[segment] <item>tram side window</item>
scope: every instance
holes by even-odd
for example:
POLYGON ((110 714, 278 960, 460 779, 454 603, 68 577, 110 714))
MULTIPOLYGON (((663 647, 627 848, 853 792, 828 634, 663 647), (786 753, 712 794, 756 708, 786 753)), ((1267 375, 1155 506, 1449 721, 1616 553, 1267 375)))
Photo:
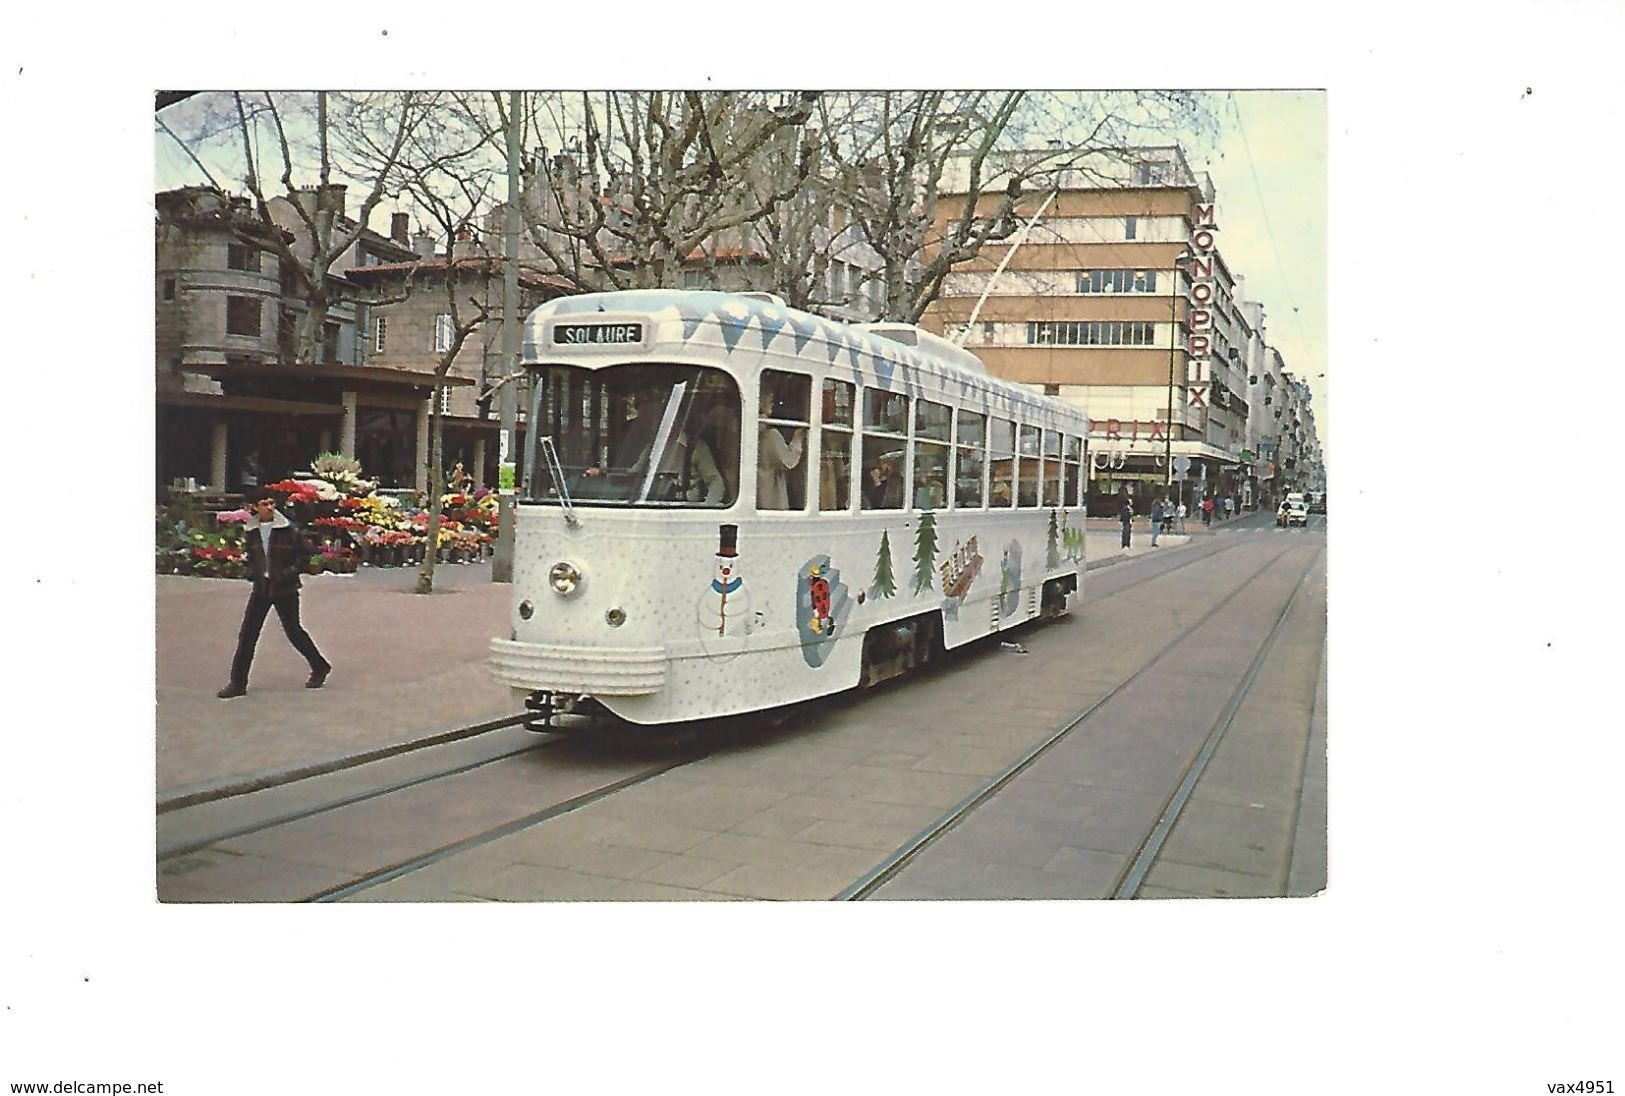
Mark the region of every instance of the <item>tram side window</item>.
POLYGON ((802 510, 806 504, 807 465, 806 456, 808 427, 810 420, 811 380, 809 376, 764 369, 761 380, 758 426, 757 505, 759 509, 802 510))
POLYGON ((1043 443, 1042 448, 1044 457, 1042 505, 1046 507, 1057 507, 1061 505, 1063 496, 1062 488, 1061 435, 1056 431, 1046 429, 1043 433, 1043 443))
POLYGON ((984 497, 986 425, 986 416, 962 410, 958 412, 958 427, 955 440, 955 461, 954 472, 955 494, 954 506, 962 508, 982 506, 984 497))
POLYGON ((1081 440, 1077 437, 1068 435, 1064 437, 1063 456, 1062 504, 1069 507, 1081 505, 1080 487, 1082 483, 1081 470, 1081 440))
POLYGON ((861 505, 863 509, 902 509, 906 501, 905 483, 908 412, 909 397, 876 389, 864 389, 862 393, 862 444, 861 505))
POLYGON ((827 378, 823 384, 821 426, 821 447, 819 493, 819 510, 827 512, 849 511, 851 502, 852 440, 855 417, 856 387, 851 383, 827 378))
POLYGON ((990 471, 989 505, 994 508, 1008 508, 1014 504, 1014 423, 1009 420, 995 418, 989 421, 989 437, 988 456, 990 471))
POLYGON ((951 409, 945 405, 920 399, 916 404, 913 463, 914 507, 918 509, 937 509, 946 506, 949 447, 952 417, 951 409))
POLYGON ((1040 429, 1035 426, 1021 425, 1018 436, 1020 460, 1017 499, 1018 507, 1036 507, 1039 501, 1040 449, 1040 429))

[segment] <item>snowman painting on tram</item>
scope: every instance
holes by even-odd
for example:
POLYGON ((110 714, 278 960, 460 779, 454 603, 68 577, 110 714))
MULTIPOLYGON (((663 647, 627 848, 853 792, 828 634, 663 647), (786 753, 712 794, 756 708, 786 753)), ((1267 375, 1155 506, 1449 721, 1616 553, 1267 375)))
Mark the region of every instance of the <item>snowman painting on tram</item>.
POLYGON ((708 655, 714 657, 731 657, 741 652, 753 627, 750 596, 740 569, 737 547, 738 525, 724 524, 719 527, 719 542, 711 579, 697 600, 697 617, 702 645, 708 655))

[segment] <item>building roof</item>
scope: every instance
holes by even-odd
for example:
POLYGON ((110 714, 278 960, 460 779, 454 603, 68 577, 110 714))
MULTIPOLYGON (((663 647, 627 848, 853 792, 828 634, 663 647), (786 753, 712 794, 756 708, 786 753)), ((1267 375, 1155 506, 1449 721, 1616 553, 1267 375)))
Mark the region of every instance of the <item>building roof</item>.
MULTIPOLYGON (((460 272, 493 274, 500 273, 503 257, 481 255, 451 260, 443 256, 404 262, 376 264, 353 268, 345 272, 346 278, 362 282, 414 272, 436 274, 455 268, 460 272)), ((521 262, 519 273, 520 284, 529 288, 561 295, 575 291, 576 287, 573 282, 558 275, 540 271, 521 262)))

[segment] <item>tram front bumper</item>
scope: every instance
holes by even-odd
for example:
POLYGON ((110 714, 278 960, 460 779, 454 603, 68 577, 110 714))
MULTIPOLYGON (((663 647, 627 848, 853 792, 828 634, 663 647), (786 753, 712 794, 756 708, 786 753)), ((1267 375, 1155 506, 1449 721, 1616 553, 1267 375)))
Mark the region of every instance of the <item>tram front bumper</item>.
POLYGON ((538 644, 493 638, 490 647, 491 674, 500 682, 524 690, 548 689, 556 692, 603 696, 614 695, 624 696, 647 695, 658 692, 667 685, 669 658, 665 647, 603 648, 538 644))

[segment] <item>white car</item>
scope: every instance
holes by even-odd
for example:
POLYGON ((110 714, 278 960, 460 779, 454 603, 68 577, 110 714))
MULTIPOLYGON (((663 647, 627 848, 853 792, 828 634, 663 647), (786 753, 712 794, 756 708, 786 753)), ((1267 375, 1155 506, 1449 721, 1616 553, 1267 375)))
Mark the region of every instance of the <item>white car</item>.
POLYGON ((1308 505, 1303 495, 1299 493, 1289 493, 1277 512, 1278 525, 1284 526, 1299 525, 1307 526, 1309 510, 1308 505))

